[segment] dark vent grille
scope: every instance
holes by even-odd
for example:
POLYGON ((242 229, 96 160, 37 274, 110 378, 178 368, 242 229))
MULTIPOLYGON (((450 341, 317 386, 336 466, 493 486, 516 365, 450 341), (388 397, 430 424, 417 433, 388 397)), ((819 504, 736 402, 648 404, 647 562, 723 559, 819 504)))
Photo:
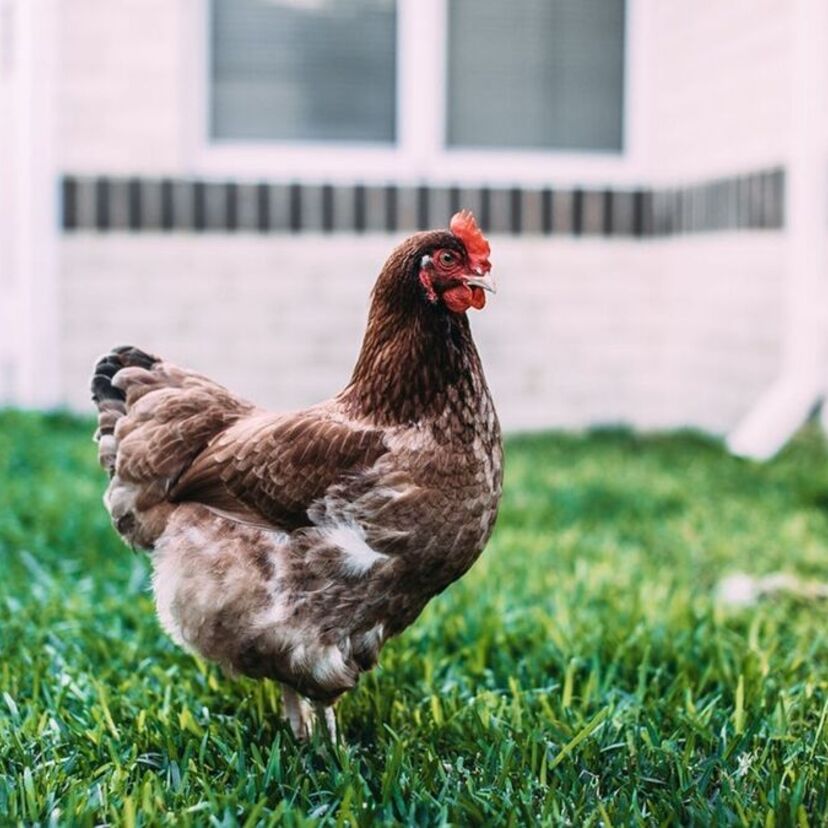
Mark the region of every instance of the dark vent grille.
POLYGON ((778 229, 784 226, 785 172, 780 168, 674 188, 621 190, 557 189, 374 185, 314 185, 267 183, 210 182, 202 180, 64 176, 61 183, 63 229, 67 232, 90 230, 101 232, 228 232, 293 233, 404 232, 446 225, 449 216, 459 208, 470 207, 485 230, 520 235, 601 235, 609 237, 655 237, 734 230, 778 229))

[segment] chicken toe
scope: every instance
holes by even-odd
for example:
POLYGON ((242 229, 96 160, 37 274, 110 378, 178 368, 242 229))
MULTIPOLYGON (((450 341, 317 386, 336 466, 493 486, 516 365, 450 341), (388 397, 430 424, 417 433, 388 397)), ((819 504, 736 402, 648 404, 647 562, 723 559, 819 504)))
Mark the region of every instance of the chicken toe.
POLYGON ((283 700, 285 717, 289 723, 295 738, 301 742, 308 741, 313 733, 314 715, 311 704, 292 689, 286 685, 282 685, 283 700))

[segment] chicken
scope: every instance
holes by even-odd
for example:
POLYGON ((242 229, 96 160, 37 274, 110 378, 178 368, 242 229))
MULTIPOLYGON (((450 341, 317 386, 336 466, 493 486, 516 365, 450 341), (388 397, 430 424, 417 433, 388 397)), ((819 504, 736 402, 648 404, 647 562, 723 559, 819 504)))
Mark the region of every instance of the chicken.
POLYGON ((429 600, 465 573, 481 553, 493 529, 501 493, 502 450, 499 424, 465 311, 485 307, 485 290, 494 290, 488 244, 470 212, 454 215, 449 229, 414 234, 391 253, 374 286, 366 334, 350 382, 335 398, 294 413, 271 413, 243 400, 210 379, 132 347, 117 347, 97 362, 91 384, 98 415, 99 462, 111 477, 103 500, 117 531, 130 546, 150 551, 154 590, 159 622, 178 644, 234 673, 280 681, 287 717, 297 738, 306 738, 319 719, 334 734, 333 703, 375 665, 384 642, 413 623, 429 600))

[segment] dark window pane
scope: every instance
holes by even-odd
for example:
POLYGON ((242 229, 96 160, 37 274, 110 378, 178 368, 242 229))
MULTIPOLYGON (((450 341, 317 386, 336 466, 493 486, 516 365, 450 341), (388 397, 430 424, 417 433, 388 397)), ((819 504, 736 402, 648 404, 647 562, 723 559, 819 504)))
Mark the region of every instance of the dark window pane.
POLYGON ((624 0, 448 0, 449 16, 447 142, 452 146, 548 148, 580 150, 621 150, 623 140, 624 0))
POLYGON ((211 97, 211 135, 218 139, 370 141, 393 142, 395 138, 396 38, 396 0, 212 0, 211 97))

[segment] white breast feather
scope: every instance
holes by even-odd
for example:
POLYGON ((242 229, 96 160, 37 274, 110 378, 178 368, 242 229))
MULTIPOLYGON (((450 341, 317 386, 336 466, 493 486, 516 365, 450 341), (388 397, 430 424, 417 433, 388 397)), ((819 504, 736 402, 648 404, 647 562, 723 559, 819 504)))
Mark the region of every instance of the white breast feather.
POLYGON ((332 525, 324 531, 329 542, 339 548, 342 554, 342 565, 345 572, 351 575, 360 575, 365 573, 380 561, 386 560, 388 556, 373 549, 366 541, 363 532, 356 524, 350 523, 332 525))

